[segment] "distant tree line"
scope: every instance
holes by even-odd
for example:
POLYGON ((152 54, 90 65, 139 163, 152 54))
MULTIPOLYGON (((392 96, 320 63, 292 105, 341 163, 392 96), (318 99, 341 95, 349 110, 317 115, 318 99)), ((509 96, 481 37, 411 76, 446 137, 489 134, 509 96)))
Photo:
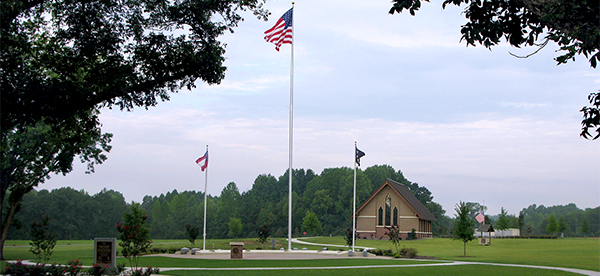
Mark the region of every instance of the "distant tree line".
MULTIPOLYGON (((257 229, 264 224, 268 226, 272 237, 287 237, 288 217, 288 171, 278 177, 268 174, 258 175, 249 191, 240 192, 236 184, 231 182, 225 186, 218 197, 209 196, 207 200, 207 235, 211 238, 244 237, 258 237, 257 229), (241 231, 237 230, 241 223, 241 231)), ((317 235, 345 235, 346 228, 351 227, 353 180, 353 169, 346 167, 325 169, 318 175, 311 170, 299 169, 293 170, 293 192, 292 196, 293 212, 292 216, 293 234, 300 237, 305 232, 317 235), (314 214, 321 226, 315 227, 314 214), (305 223, 307 215, 312 223, 305 223)), ((159 196, 145 196, 141 206, 148 211, 152 237, 166 238, 185 238, 185 224, 203 225, 203 192, 180 192, 174 190, 159 196)), ((449 218, 443 216, 445 212, 439 204, 434 202, 432 194, 428 189, 406 179, 400 170, 397 171, 389 165, 376 165, 357 172, 357 202, 363 202, 388 178, 404 184, 442 222, 447 222, 447 225, 440 224, 437 230, 447 231, 451 222, 449 218)))
MULTIPOLYGON (((61 188, 50 191, 42 190, 33 192, 26 195, 16 216, 15 227, 9 234, 9 239, 30 239, 31 223, 44 215, 50 217, 50 226, 60 240, 91 239, 95 237, 115 237, 119 235, 116 226, 129 206, 120 192, 105 189, 94 195, 70 188, 61 188)), ((259 236, 259 226, 264 231, 268 230, 272 237, 286 237, 288 220, 288 179, 287 172, 277 178, 269 174, 258 175, 249 191, 241 192, 233 181, 226 185, 218 196, 207 196, 207 238, 255 238, 259 236)), ((325 169, 318 175, 311 170, 299 169, 293 170, 293 236, 302 236, 305 231, 310 235, 330 235, 344 236, 351 225, 353 174, 352 168, 343 167, 325 169)), ((153 239, 186 239, 186 227, 199 227, 201 239, 204 207, 204 193, 193 191, 180 192, 175 190, 157 196, 145 196, 140 207, 147 212, 150 235, 153 239)), ((486 221, 494 226, 506 224, 508 228, 522 228, 523 235, 552 234, 547 230, 550 216, 554 215, 558 225, 563 220, 565 227, 563 233, 567 236, 599 236, 600 207, 581 210, 574 204, 548 207, 532 205, 521 211, 521 221, 514 215, 509 215, 506 210, 498 216, 486 217, 486 221)), ((376 165, 357 171, 357 201, 361 204, 387 179, 395 180, 405 185, 438 219, 432 224, 434 237, 447 237, 453 234, 454 218, 447 217, 441 205, 433 201, 433 195, 427 188, 406 179, 401 171, 397 171, 389 165, 376 165)), ((486 208, 476 203, 468 203, 471 209, 469 216, 474 219, 476 214, 486 208)))
POLYGON ((119 233, 116 228, 117 222, 122 221, 122 215, 128 211, 128 205, 120 192, 104 189, 93 196, 82 190, 78 191, 69 187, 49 191, 45 190, 35 191, 26 194, 13 221, 13 227, 8 234, 8 239, 19 239, 26 240, 30 239, 31 224, 35 221, 41 221, 43 216, 49 218, 49 227, 53 232, 58 240, 79 240, 92 239, 96 237, 118 237, 119 233))
POLYGON ((600 207, 592 208, 587 208, 584 210, 579 209, 574 203, 566 205, 561 205, 546 207, 542 205, 537 206, 536 204, 531 205, 521 211, 524 215, 523 230, 523 235, 529 234, 534 235, 551 234, 554 232, 557 234, 564 233, 564 236, 600 236, 600 207), (556 221, 556 231, 550 231, 548 225, 553 221, 553 216, 556 221))

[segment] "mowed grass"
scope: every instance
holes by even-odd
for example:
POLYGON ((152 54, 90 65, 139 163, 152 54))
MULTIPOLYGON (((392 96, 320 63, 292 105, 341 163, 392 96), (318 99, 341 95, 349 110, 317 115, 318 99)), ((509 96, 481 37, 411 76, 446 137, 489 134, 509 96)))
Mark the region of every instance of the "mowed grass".
MULTIPOLYGON (((533 265, 574 268, 600 271, 600 239, 577 239, 573 238, 550 240, 528 239, 494 239, 491 246, 479 246, 476 240, 467 244, 467 257, 462 257, 464 247, 460 241, 441 239, 402 241, 399 247, 415 247, 419 255, 433 257, 439 260, 446 260, 533 265)), ((429 263, 429 261, 414 261, 389 258, 375 259, 359 259, 287 260, 217 260, 185 259, 165 257, 147 256, 140 260, 140 266, 185 268, 280 267, 318 267, 341 266, 364 266, 398 264, 429 263)), ((378 273, 375 268, 351 270, 353 275, 377 275, 385 273, 399 273, 411 275, 475 275, 485 271, 494 275, 568 275, 567 272, 526 268, 474 265, 419 267, 385 268, 378 273)), ((70 260, 79 259, 86 267, 93 264, 93 241, 58 241, 49 263, 65 264, 70 260)), ((29 241, 7 241, 4 250, 5 257, 10 260, 34 260, 35 256, 29 250, 29 241)), ((255 271, 168 271, 167 275, 242 275, 281 275, 281 270, 255 271)), ((351 271, 343 269, 336 270, 286 270, 287 276, 312 274, 317 275, 346 275, 351 271)), ((388 240, 357 240, 355 245, 375 248, 396 250, 388 240)), ((189 241, 181 240, 154 240, 154 247, 173 248, 190 247, 189 241)), ((318 237, 301 239, 309 242, 340 245, 345 243, 342 237, 318 237)), ((207 240, 206 249, 212 249, 214 243, 215 249, 228 249, 230 240, 207 240)), ((254 239, 244 240, 251 251, 260 246, 254 239)), ((319 249, 323 246, 308 246, 301 244, 293 244, 293 247, 315 249, 319 249)), ((284 239, 280 239, 284 244, 277 243, 277 247, 288 247, 284 239)), ((128 264, 126 259, 119 258, 118 262, 128 264)), ((202 248, 201 241, 194 246, 202 248)), ((2 268, 6 263, 2 262, 2 268)))
POLYGON ((433 264, 446 263, 448 262, 415 260, 386 258, 370 259, 372 258, 324 259, 300 260, 233 260, 193 259, 182 258, 156 257, 148 256, 140 259, 140 266, 147 266, 167 268, 268 268, 291 267, 299 268, 302 267, 331 267, 346 266, 350 267, 355 266, 377 266, 427 264, 433 264))
POLYGON ((417 276, 428 275, 456 275, 467 276, 471 275, 476 276, 486 275, 503 276, 525 275, 546 276, 571 275, 580 275, 578 274, 563 271, 542 269, 511 267, 505 267, 486 265, 458 265, 454 266, 416 267, 398 267, 376 268, 368 268, 358 269, 354 268, 344 269, 320 269, 314 270, 295 269, 287 270, 253 270, 213 271, 185 271, 181 270, 177 271, 167 271, 163 274, 175 276, 231 276, 235 275, 246 276, 256 275, 267 276, 276 276, 284 274, 287 276, 298 276, 302 275, 321 276, 348 276, 346 275, 359 276, 390 275, 413 275, 417 276))
MULTIPOLYGON (((561 239, 493 239, 491 246, 479 246, 477 240, 467 243, 467 257, 463 257, 463 243, 456 240, 441 238, 401 241, 399 248, 406 247, 412 247, 417 249, 418 255, 434 257, 438 259, 461 261, 484 262, 535 265, 557 267, 566 267, 600 271, 600 239, 569 238, 561 239)), ((356 246, 360 246, 383 249, 396 249, 388 240, 356 240, 356 246)), ((306 238, 301 240, 309 242, 327 244, 341 244, 345 243, 342 237, 319 237, 315 238, 306 238)))

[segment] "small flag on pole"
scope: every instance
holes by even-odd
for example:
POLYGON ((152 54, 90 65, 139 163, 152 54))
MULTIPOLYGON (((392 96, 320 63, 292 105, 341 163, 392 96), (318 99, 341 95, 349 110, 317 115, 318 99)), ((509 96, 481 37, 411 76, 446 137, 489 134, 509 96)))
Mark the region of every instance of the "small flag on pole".
POLYGON ((293 12, 293 8, 289 9, 277 22, 273 27, 263 33, 265 33, 264 39, 268 42, 275 44, 277 52, 282 44, 292 44, 292 26, 293 12))
POLYGON ((208 165, 208 149, 205 154, 201 157, 196 160, 196 162, 200 167, 201 165, 201 170, 204 172, 208 165))
POLYGON ((476 220, 480 223, 483 223, 485 221, 485 217, 483 213, 481 213, 476 216, 476 220))
POLYGON ((357 165, 360 166, 360 158, 366 155, 365 154, 365 153, 360 150, 355 146, 355 160, 357 165))

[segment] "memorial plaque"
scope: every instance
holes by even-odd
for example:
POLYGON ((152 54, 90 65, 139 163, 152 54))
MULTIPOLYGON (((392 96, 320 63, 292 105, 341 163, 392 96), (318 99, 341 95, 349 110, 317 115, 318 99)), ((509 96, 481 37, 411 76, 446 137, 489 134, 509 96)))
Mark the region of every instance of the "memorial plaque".
POLYGON ((242 242, 230 242, 231 250, 230 259, 242 259, 243 257, 243 249, 244 243, 242 242))
POLYGON ((94 238, 94 263, 97 264, 114 267, 116 266, 116 238, 94 238))

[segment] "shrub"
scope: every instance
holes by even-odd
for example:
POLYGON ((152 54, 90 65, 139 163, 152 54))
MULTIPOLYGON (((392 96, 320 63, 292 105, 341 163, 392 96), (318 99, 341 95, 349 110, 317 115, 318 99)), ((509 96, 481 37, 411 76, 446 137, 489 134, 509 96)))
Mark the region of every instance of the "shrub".
POLYGON ((71 276, 75 276, 79 275, 82 270, 82 265, 78 258, 77 260, 71 260, 67 262, 67 265, 64 270, 67 275, 71 276))
POLYGON ((17 260, 17 262, 15 263, 6 263, 6 266, 2 274, 9 275, 23 275, 28 274, 28 270, 27 266, 22 263, 22 260, 17 260))
POLYGON ((404 249, 400 250, 400 254, 404 257, 412 258, 416 258, 417 256, 417 250, 414 248, 402 248, 404 249))
POLYGON ((185 233, 186 237, 190 242, 192 245, 193 246, 195 245, 195 241, 198 237, 200 233, 199 227, 197 226, 192 226, 188 224, 185 224, 185 233))
POLYGON ((61 266, 56 263, 53 263, 51 266, 47 267, 47 274, 51 276, 61 276, 65 275, 65 272, 64 267, 61 266))
POLYGON ((143 268, 137 269, 132 270, 131 275, 132 276, 149 276, 153 274, 159 274, 160 272, 158 268, 147 267, 145 270, 143 268))
POLYGON ((412 228, 412 231, 408 234, 407 239, 408 240, 416 240, 417 238, 416 229, 414 228, 412 228))
POLYGON ((95 264, 87 270, 87 273, 91 276, 100 276, 106 274, 108 274, 110 271, 110 266, 100 265, 102 264, 95 264))

